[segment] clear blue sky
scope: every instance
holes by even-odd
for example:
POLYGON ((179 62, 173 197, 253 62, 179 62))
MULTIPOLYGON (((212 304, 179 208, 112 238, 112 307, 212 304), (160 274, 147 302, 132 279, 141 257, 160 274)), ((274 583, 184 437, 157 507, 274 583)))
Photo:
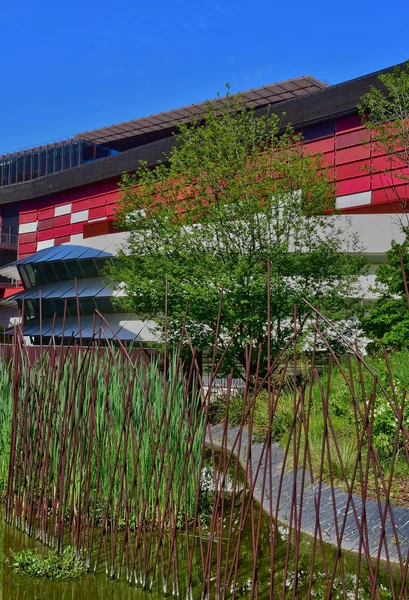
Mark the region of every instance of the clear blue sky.
POLYGON ((147 115, 211 98, 229 82, 235 92, 302 75, 309 74, 333 84, 401 62, 409 58, 409 0, 397 0, 388 4, 379 0, 295 0, 291 2, 236 0, 181 0, 148 2, 135 0, 71 0, 67 2, 21 0, 3 4, 0 24, 2 84, 0 88, 0 153, 66 137, 78 132, 147 115))

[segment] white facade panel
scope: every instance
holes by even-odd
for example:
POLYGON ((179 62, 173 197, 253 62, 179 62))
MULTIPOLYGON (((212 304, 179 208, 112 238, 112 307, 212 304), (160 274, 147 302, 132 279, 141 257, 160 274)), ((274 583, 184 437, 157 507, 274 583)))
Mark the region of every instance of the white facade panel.
POLYGON ((58 206, 55 207, 55 216, 61 216, 72 213, 71 212, 72 206, 71 202, 67 204, 65 204, 58 206))
POLYGON ((89 213, 88 208, 84 210, 72 213, 71 214, 71 224, 88 221, 88 217, 89 213))
POLYGON ((82 233, 80 234, 75 234, 71 235, 70 242, 66 243, 69 244, 78 244, 79 242, 83 242, 84 238, 82 233))
POLYGON ((37 251, 42 250, 46 248, 53 247, 54 245, 54 239, 49 239, 47 240, 39 241, 37 244, 37 251))
POLYGON ((19 234, 30 233, 36 232, 38 228, 38 220, 33 222, 27 223, 21 223, 19 226, 19 234))
POLYGON ((341 209, 370 204, 372 199, 372 191, 363 192, 336 197, 336 208, 341 209))

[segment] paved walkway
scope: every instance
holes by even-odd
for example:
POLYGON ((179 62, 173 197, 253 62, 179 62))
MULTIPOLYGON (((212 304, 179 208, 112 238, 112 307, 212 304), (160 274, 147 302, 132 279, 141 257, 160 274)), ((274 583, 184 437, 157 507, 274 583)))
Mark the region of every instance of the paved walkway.
MULTIPOLYGON (((348 502, 348 493, 336 488, 332 491, 329 485, 322 485, 319 505, 319 487, 313 485, 308 472, 306 470, 302 505, 301 532, 314 536, 316 529, 316 517, 318 510, 323 542, 338 546, 336 524, 340 533, 348 502)), ((393 507, 388 512, 386 520, 385 535, 390 562, 399 562, 399 549, 405 562, 409 551, 409 510, 401 508, 393 507), (394 534, 391 518, 392 511, 398 538, 394 534)), ((295 492, 297 500, 297 518, 301 505, 300 498, 303 470, 299 468, 295 479, 293 470, 284 470, 278 509, 278 521, 286 525, 290 523, 292 499, 295 492)), ((360 532, 360 524, 363 520, 363 504, 361 496, 353 495, 353 501, 349 503, 345 529, 341 544, 343 549, 354 552, 359 552, 360 532), (355 505, 356 517, 352 505, 355 505)), ((384 504, 378 505, 376 500, 367 500, 365 504, 366 512, 366 526, 363 531, 367 533, 370 555, 376 560, 381 538, 381 516, 384 510, 384 504)), ((283 450, 277 443, 271 442, 272 513, 276 515, 279 484, 282 473, 283 450)), ((263 456, 254 487, 254 496, 261 504, 264 470, 268 468, 266 456, 263 456)), ((263 444, 254 442, 251 447, 251 473, 256 474, 262 452, 263 444)), ((222 447, 223 426, 211 426, 211 433, 213 445, 218 448, 222 447)), ((245 468, 248 450, 248 434, 245 429, 242 434, 240 457, 241 464, 245 468)), ((239 433, 239 427, 230 427, 228 432, 227 449, 231 452, 239 433)), ((263 507, 268 512, 270 511, 269 484, 269 477, 267 473, 263 507)), ((381 558, 386 560, 385 540, 382 545, 381 558)), ((237 443, 233 453, 237 454, 237 443)), ((360 552, 365 553, 363 547, 360 552)))

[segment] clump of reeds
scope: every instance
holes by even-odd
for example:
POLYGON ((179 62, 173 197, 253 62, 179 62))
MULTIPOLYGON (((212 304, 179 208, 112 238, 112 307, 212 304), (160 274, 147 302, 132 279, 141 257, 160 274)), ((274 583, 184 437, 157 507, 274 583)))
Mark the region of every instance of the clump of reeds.
MULTIPOLYGON (((223 401, 211 406, 212 388, 223 361, 215 347, 211 370, 205 389, 195 351, 185 331, 177 349, 150 356, 150 361, 134 360, 126 347, 109 345, 46 347, 34 361, 20 334, 14 341, 10 366, 0 366, 0 388, 8 398, 11 415, 11 437, 6 499, 6 519, 60 551, 68 545, 93 569, 102 564, 110 577, 123 577, 149 590, 161 584, 163 596, 169 593, 189 598, 270 597, 311 597, 318 571, 323 581, 323 597, 332 597, 334 589, 342 589, 342 597, 378 597, 378 580, 386 581, 396 597, 405 597, 409 546, 400 536, 391 504, 392 482, 398 459, 409 462, 405 406, 406 392, 397 387, 386 356, 386 381, 380 381, 378 375, 352 347, 350 357, 342 364, 328 343, 328 364, 323 377, 316 368, 317 343, 305 374, 297 370, 297 331, 279 355, 267 357, 268 371, 254 374, 252 353, 257 352, 259 365, 264 349, 248 346, 245 384, 240 395, 233 390, 233 371, 227 379, 223 401), (385 475, 375 441, 377 408, 381 399, 393 416, 390 470, 385 475), (344 539, 353 537, 358 557, 353 579, 344 571, 349 557, 344 539), (343 380, 342 404, 335 402, 331 382, 335 372, 343 380), (351 429, 341 437, 337 419, 347 404, 351 429), (311 543, 309 564, 303 563, 305 520, 307 514, 311 543), (334 554, 329 554, 321 517, 333 534, 334 554), (339 509, 337 502, 342 493, 347 506, 339 509), (398 583, 391 559, 392 552, 398 568, 398 583), (366 514, 366 504, 374 499, 370 512, 366 514), (360 584, 363 571, 366 578, 364 589, 360 584), (380 578, 382 559, 386 565, 380 578), (342 480, 343 490, 335 488, 342 480), (374 481, 375 491, 367 489, 374 481)), ((326 338, 316 324, 316 337, 326 338)), ((7 410, 3 434, 7 437, 7 410)))

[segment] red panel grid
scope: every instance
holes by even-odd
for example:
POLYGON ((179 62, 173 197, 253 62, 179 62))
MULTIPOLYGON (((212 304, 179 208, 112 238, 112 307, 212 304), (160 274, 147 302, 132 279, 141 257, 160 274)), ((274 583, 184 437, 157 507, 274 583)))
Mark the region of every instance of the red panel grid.
POLYGON ((338 185, 337 190, 337 196, 342 196, 361 192, 370 190, 370 176, 368 175, 366 176, 352 179, 348 179, 343 181, 338 185))

